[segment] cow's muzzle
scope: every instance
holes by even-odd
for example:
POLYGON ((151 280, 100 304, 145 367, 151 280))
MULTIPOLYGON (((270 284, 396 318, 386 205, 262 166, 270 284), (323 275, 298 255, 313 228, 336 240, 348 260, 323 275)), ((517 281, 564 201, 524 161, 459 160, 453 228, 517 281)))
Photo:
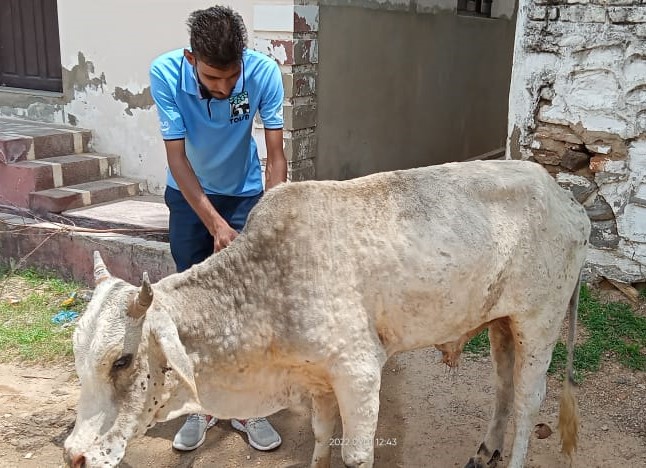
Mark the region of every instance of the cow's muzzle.
POLYGON ((67 467, 76 468, 86 468, 86 457, 82 454, 72 454, 70 450, 65 450, 64 455, 64 459, 67 467))

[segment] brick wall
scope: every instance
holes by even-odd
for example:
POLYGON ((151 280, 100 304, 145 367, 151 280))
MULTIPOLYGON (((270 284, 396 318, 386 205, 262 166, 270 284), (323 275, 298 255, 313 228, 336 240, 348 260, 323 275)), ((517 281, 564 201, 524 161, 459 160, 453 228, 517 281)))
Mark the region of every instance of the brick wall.
POLYGON ((593 223, 588 269, 591 276, 602 276, 625 282, 643 282, 646 277, 646 1, 638 0, 521 0, 510 102, 510 130, 509 153, 513 158, 532 159, 544 165, 562 185, 572 190, 579 201, 584 204, 593 223))
MULTIPOLYGON (((318 62, 318 1, 303 5, 283 4, 284 5, 271 4, 255 5, 254 10, 254 48, 270 56, 278 62, 282 72, 285 91, 284 116, 284 147, 289 166, 289 178, 294 181, 312 179, 315 175, 314 159, 317 151, 316 131, 317 115, 316 93, 318 62)), ((259 144, 265 143, 261 134, 261 124, 257 122, 257 140, 259 144)))

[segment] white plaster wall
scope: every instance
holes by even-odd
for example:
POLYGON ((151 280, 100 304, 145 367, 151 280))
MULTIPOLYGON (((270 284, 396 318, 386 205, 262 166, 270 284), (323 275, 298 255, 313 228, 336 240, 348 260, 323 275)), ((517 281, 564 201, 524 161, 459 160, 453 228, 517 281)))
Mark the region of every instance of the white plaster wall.
MULTIPOLYGON (((586 151, 593 156, 586 178, 598 187, 598 193, 612 209, 616 223, 616 233, 604 232, 605 222, 597 223, 602 238, 619 238, 617 246, 591 246, 588 262, 596 274, 627 282, 638 282, 646 279, 646 197, 646 121, 644 109, 645 97, 640 94, 646 85, 646 31, 637 23, 646 21, 641 17, 632 24, 620 21, 607 22, 605 14, 617 11, 600 0, 592 0, 600 6, 580 6, 560 1, 555 7, 532 0, 520 0, 509 105, 507 157, 518 156, 526 158, 534 157, 541 144, 535 133, 536 127, 545 123, 560 126, 583 140, 586 151)), ((632 0, 626 0, 620 5, 628 5, 632 0)), ((566 170, 552 166, 552 171, 566 170)))
MULTIPOLYGON (((58 9, 62 64, 68 70, 78 64, 79 52, 94 66, 94 74, 89 78, 105 76, 105 85, 77 90, 73 101, 65 106, 64 113, 56 116, 60 123, 67 123, 65 114, 73 114, 77 119, 77 126, 92 130, 94 135, 94 151, 120 155, 122 175, 148 180, 148 191, 161 194, 165 185, 166 160, 162 141, 158 129, 156 110, 152 107, 147 109, 131 109, 132 116, 126 113, 127 104, 112 97, 117 86, 137 95, 149 86, 148 71, 150 63, 156 56, 168 50, 186 46, 188 42, 187 18, 192 11, 214 5, 213 0, 113 0, 106 2, 79 0, 59 0, 58 9)), ((243 16, 249 35, 249 45, 253 45, 253 4, 278 4, 287 2, 265 0, 236 0, 228 3, 243 16)))

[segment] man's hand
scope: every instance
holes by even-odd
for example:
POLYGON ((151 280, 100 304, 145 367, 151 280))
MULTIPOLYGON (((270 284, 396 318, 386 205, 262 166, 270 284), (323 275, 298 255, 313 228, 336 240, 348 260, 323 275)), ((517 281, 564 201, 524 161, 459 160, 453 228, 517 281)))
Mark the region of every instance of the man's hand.
POLYGON ((226 247, 237 237, 238 233, 227 224, 225 223, 217 227, 215 232, 214 239, 214 251, 218 252, 226 247))
POLYGON ((214 250, 217 252, 229 245, 237 235, 237 234, 219 214, 210 202, 200 185, 198 180, 186 156, 184 140, 174 140, 170 141, 165 141, 168 162, 171 171, 184 197, 191 207, 199 217, 212 235, 214 239, 214 250))

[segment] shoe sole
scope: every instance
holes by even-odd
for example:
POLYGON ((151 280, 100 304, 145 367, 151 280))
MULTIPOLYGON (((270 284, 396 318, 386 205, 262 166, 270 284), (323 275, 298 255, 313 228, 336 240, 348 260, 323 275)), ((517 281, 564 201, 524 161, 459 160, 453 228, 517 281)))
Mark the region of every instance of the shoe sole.
POLYGON ((231 422, 232 427, 237 430, 246 433, 249 444, 254 448, 260 451, 268 451, 272 450, 276 448, 282 444, 282 440, 279 434, 278 436, 278 440, 272 444, 268 446, 262 446, 256 443, 248 436, 246 428, 236 419, 232 419, 231 422))
POLYGON ((196 449, 201 446, 205 442, 206 436, 206 432, 218 422, 218 418, 210 418, 212 419, 208 422, 200 440, 196 444, 192 446, 185 446, 185 445, 173 442, 172 447, 180 451, 191 451, 196 449))

